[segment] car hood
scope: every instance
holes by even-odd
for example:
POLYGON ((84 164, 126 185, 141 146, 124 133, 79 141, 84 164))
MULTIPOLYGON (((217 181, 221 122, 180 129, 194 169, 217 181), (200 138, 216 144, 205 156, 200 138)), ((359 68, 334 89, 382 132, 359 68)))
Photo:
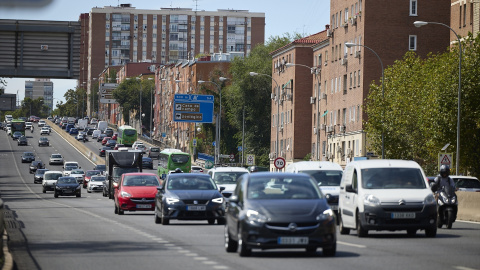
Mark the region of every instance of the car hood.
POLYGON ((399 200, 404 200, 408 203, 409 202, 423 202, 426 196, 432 193, 429 189, 425 188, 426 189, 364 189, 363 192, 366 195, 372 195, 379 199, 382 204, 386 204, 391 203, 398 204, 399 200))
POLYGON ((214 198, 221 197, 221 195, 218 190, 169 190, 167 196, 174 198, 177 198, 181 200, 190 200, 194 199, 201 200, 210 200, 214 198))
POLYGON ((157 192, 157 186, 124 186, 123 185, 122 190, 132 195, 132 197, 155 197, 155 196, 157 192))
POLYGON ((292 219, 300 221, 303 219, 309 219, 314 218, 328 208, 327 203, 325 199, 308 200, 294 199, 288 200, 253 200, 249 201, 247 207, 244 209, 251 209, 255 210, 271 219, 278 221, 291 221, 292 219))
POLYGON ((75 178, 79 177, 83 177, 83 175, 81 174, 70 174, 71 177, 75 177, 75 178))

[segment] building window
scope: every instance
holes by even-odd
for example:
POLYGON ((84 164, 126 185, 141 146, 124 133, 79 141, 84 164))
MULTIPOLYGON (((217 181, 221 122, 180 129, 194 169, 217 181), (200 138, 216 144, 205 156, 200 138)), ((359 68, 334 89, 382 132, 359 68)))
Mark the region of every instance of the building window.
POLYGON ((466 17, 467 15, 466 4, 464 4, 464 12, 463 23, 463 27, 466 27, 466 17))
POLYGON ((474 15, 473 9, 474 11, 473 3, 471 3, 470 6, 470 25, 474 24, 473 23, 473 15, 474 17, 473 13, 474 15))
POLYGON ((416 51, 417 43, 417 36, 415 35, 410 35, 409 38, 409 50, 414 51, 416 51))
POLYGON ((410 16, 417 16, 417 0, 410 0, 410 16))
POLYGON ((351 90, 353 82, 353 76, 351 72, 350 74, 350 80, 349 87, 351 90))
POLYGON ((356 86, 356 81, 357 79, 356 78, 357 74, 356 76, 356 71, 354 71, 353 76, 353 88, 357 87, 356 86))
POLYGON ((357 83, 358 81, 358 87, 360 87, 360 69, 358 72, 358 78, 357 83))
POLYGON ((459 5, 459 28, 463 27, 462 26, 462 7, 463 6, 459 5))

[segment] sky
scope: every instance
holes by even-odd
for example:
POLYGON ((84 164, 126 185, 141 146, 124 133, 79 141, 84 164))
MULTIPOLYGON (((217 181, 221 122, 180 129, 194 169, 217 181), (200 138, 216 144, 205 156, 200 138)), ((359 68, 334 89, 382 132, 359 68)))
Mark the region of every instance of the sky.
MULTIPOLYGON (((0 19, 39 20, 78 21, 80 13, 89 13, 92 7, 115 6, 119 4, 128 3, 138 9, 179 8, 189 8, 208 11, 215 11, 219 9, 239 9, 265 13, 266 24, 265 29, 265 41, 274 36, 282 36, 286 33, 292 34, 296 32, 304 36, 323 31, 329 22, 329 16, 330 0, 298 0, 294 1, 250 0, 233 1, 229 0, 192 0, 170 1, 134 0, 48 0, 0 0, 0 19), (32 7, 32 3, 38 2, 48 3, 44 6, 32 7), (22 2, 26 4, 17 6, 8 6, 12 3, 21 4, 22 2)), ((54 86, 54 105, 59 101, 66 102, 63 96, 68 89, 75 89, 77 80, 52 79, 54 86)), ((7 82, 6 93, 18 93, 20 102, 24 97, 25 80, 33 80, 33 78, 4 78, 7 82)))

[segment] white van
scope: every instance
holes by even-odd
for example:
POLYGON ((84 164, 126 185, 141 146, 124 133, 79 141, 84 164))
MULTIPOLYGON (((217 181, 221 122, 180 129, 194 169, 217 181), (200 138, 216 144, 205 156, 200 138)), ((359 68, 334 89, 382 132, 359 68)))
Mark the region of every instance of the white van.
POLYGON ((92 134, 92 138, 98 138, 99 135, 102 134, 102 131, 97 129, 95 130, 94 130, 92 134))
POLYGON ((336 215, 338 215, 338 201, 340 189, 340 184, 343 173, 343 169, 339 164, 331 162, 325 161, 303 161, 299 162, 293 163, 287 166, 286 172, 297 173, 305 173, 313 177, 317 181, 318 185, 322 192, 326 197, 329 205, 336 215))
POLYGON ((108 123, 105 121, 99 121, 96 127, 96 129, 101 130, 103 132, 105 131, 108 126, 108 123))
POLYGON ((437 214, 437 207, 435 199, 428 184, 427 179, 421 167, 415 161, 393 160, 366 160, 347 163, 340 186, 339 208, 340 234, 349 234, 350 229, 355 229, 359 237, 367 236, 369 230, 391 230, 406 230, 408 235, 415 235, 417 230, 425 230, 426 237, 435 237, 437 230, 436 224, 437 214))
POLYGON ((227 198, 231 196, 231 195, 235 189, 237 182, 236 184, 237 178, 246 173, 249 173, 247 169, 242 167, 217 167, 212 169, 207 172, 213 180, 214 180, 218 187, 223 187, 226 189, 222 191, 222 195, 227 198))

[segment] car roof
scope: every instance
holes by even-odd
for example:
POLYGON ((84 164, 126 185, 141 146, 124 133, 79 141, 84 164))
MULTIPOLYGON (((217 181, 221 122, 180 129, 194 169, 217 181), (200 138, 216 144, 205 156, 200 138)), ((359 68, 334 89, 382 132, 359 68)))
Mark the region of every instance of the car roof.
POLYGON ((78 164, 78 162, 74 161, 65 161, 65 163, 74 163, 78 164))
POLYGON ((47 171, 46 174, 48 173, 49 174, 55 173, 62 174, 64 173, 61 171, 47 171))
POLYGON ((385 159, 386 160, 378 159, 371 159, 373 160, 369 160, 355 161, 351 162, 346 166, 353 166, 358 167, 362 169, 367 168, 387 168, 391 167, 400 168, 422 168, 414 161, 405 160, 401 160, 385 159))
POLYGON ((249 171, 245 168, 241 167, 218 167, 211 169, 208 171, 217 172, 247 172, 249 171))
POLYGON ((339 164, 327 161, 299 161, 301 162, 296 162, 291 164, 287 166, 287 172, 289 168, 295 168, 302 171, 309 170, 343 170, 341 166, 339 164))
POLYGON ((156 176, 158 175, 154 173, 138 172, 134 172, 130 173, 125 173, 121 175, 125 176, 136 175, 140 176, 145 175, 151 175, 156 176))
POLYGON ((478 180, 478 178, 477 177, 469 176, 454 175, 450 175, 451 178, 454 179, 473 179, 478 180))

